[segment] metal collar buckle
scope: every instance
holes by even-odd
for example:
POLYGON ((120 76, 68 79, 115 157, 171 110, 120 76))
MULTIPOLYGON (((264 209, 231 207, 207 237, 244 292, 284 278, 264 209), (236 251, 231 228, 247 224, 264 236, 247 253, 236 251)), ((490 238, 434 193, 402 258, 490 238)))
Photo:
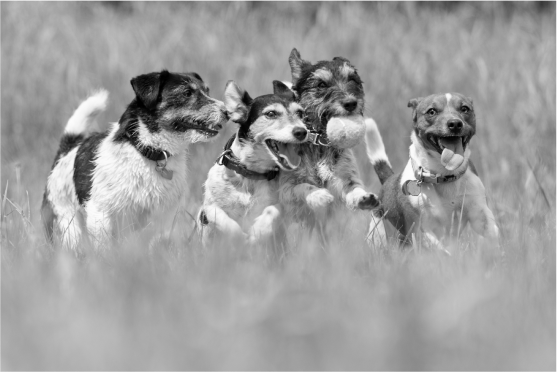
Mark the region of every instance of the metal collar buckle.
POLYGON ((330 146, 328 139, 326 139, 322 133, 314 132, 315 131, 310 131, 308 135, 309 141, 311 143, 315 145, 318 145, 328 147, 330 146))
POLYGON ((224 165, 223 164, 223 160, 225 156, 231 154, 232 152, 232 150, 231 149, 227 149, 223 151, 216 160, 216 161, 214 162, 220 166, 224 165))

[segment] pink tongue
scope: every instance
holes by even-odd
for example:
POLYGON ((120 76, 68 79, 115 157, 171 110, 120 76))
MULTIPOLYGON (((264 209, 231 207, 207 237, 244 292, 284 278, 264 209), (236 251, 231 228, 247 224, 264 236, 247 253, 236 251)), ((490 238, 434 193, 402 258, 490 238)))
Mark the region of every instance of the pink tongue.
POLYGON ((441 162, 447 170, 452 171, 458 168, 464 161, 464 152, 462 142, 462 138, 458 137, 459 138, 443 138, 439 139, 440 144, 445 147, 441 155, 441 162))
POLYGON ((279 150, 279 154, 283 157, 287 158, 293 168, 293 169, 298 167, 300 163, 301 159, 297 152, 297 150, 294 145, 289 145, 281 143, 277 143, 279 150))

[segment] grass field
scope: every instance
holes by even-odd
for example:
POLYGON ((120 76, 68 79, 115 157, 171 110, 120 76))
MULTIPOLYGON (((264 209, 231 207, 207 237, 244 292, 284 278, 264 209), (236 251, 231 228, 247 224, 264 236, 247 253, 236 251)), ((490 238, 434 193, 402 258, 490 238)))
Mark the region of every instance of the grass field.
MULTIPOLYGON (((46 370, 243 369, 556 370, 556 286, 555 265, 556 143, 556 72, 555 3, 109 3, 1 3, 1 149, 2 163, 1 360, 3 369, 46 370), (411 121, 407 100, 437 92, 457 91, 473 97, 478 119, 478 134, 472 141, 473 156, 502 232, 500 253, 486 246, 468 229, 451 247, 452 258, 417 249, 403 251, 394 246, 368 248, 363 241, 368 215, 357 211, 323 251, 310 239, 293 239, 290 254, 279 264, 268 259, 265 252, 227 246, 203 250, 192 232, 193 222, 186 213, 178 215, 171 245, 148 246, 152 232, 169 227, 156 225, 128 237, 108 260, 89 255, 81 261, 45 242, 38 213, 44 187, 64 124, 80 101, 98 86, 111 92, 110 107, 100 120, 103 129, 118 118, 134 95, 128 81, 136 75, 166 68, 172 71, 197 71, 207 82, 214 97, 221 99, 225 82, 233 78, 254 96, 270 92, 272 79, 290 80, 288 55, 295 46, 308 61, 346 56, 358 69, 366 90, 366 113, 377 120, 393 167, 400 170, 407 160, 411 121)), ((200 203, 205 175, 233 128, 232 124, 213 144, 193 146, 190 159, 191 176, 184 210, 194 215, 200 203)), ((371 190, 378 191, 378 179, 369 168, 363 176, 371 190)))

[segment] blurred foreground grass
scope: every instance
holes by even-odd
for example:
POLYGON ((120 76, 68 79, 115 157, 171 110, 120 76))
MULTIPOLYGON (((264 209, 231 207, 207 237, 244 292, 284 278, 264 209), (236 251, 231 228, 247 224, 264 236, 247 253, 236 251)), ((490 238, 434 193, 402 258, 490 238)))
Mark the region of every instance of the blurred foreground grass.
MULTIPOLYGON (((2 368, 12 369, 555 369, 555 4, 500 3, 419 4, 397 3, 12 3, 1 3, 2 149, 2 368), (473 97, 478 117, 478 134, 472 143, 473 154, 503 234, 502 253, 492 252, 467 231, 449 258, 422 251, 403 252, 392 246, 369 249, 363 242, 368 215, 357 212, 324 252, 310 239, 293 239, 291 252, 281 263, 272 263, 263 252, 250 252, 235 246, 203 251, 192 232, 193 224, 187 213, 180 215, 170 247, 146 244, 161 225, 133 235, 107 260, 90 256, 80 262, 48 245, 41 234, 38 210, 44 185, 64 124, 81 99, 100 85, 111 91, 111 106, 101 119, 102 129, 117 119, 133 96, 128 81, 137 74, 163 69, 198 72, 210 86, 213 96, 221 99, 225 81, 234 79, 254 96, 270 92, 272 79, 289 80, 288 53, 296 46, 304 58, 313 61, 341 55, 350 59, 358 69, 367 90, 367 113, 378 121, 393 166, 399 170, 407 160, 410 124, 408 99, 436 92, 457 91, 473 97)), ((232 127, 212 144, 191 148, 191 178, 184 210, 194 215, 200 203, 205 176, 232 127)), ((379 186, 376 177, 368 168, 364 176, 373 191, 379 186)))

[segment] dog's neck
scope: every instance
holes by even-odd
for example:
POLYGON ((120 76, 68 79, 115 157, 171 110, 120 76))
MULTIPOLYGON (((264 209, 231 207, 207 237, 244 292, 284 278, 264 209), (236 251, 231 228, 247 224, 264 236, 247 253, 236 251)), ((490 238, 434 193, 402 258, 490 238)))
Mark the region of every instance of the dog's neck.
POLYGON ((250 144, 245 143, 244 140, 240 139, 237 135, 232 144, 231 149, 233 153, 247 169, 255 172, 264 173, 276 169, 277 167, 276 163, 269 156, 262 143, 253 142, 250 144))
POLYGON ((414 130, 411 135, 410 157, 414 167, 420 166, 429 172, 443 176, 452 175, 460 175, 467 171, 469 163, 469 159, 471 152, 468 146, 464 153, 464 161, 458 168, 452 171, 447 170, 441 163, 441 154, 431 149, 427 149, 424 145, 421 139, 417 136, 414 130))
POLYGON ((160 151, 164 151, 171 156, 176 156, 186 151, 190 141, 190 132, 172 132, 165 130, 154 131, 147 126, 138 116, 127 120, 121 120, 119 124, 119 128, 115 136, 116 141, 128 140, 136 147, 148 147, 160 151), (132 136, 134 140, 130 140, 132 136))

